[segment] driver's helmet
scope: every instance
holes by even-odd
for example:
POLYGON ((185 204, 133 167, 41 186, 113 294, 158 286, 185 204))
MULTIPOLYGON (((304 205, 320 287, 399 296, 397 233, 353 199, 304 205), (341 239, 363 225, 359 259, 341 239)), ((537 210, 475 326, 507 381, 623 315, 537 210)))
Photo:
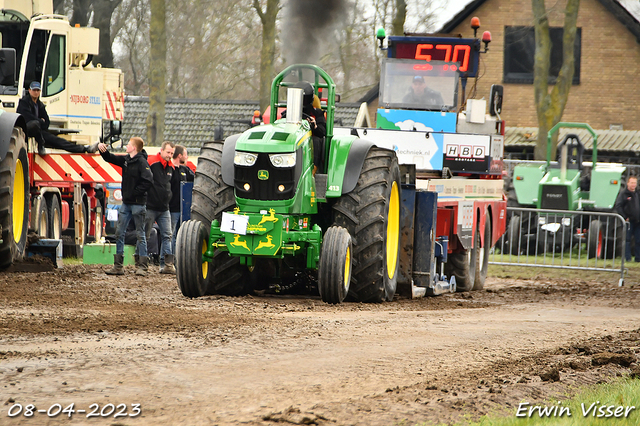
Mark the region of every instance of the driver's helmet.
POLYGON ((314 90, 312 84, 307 81, 299 81, 292 87, 299 88, 303 89, 303 105, 305 106, 313 104, 314 94, 314 90))

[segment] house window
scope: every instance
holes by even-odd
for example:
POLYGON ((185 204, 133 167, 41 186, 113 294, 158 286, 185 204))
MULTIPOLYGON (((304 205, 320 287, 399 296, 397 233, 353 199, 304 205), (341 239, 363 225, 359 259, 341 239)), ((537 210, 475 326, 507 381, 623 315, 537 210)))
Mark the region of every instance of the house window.
MULTIPOLYGON (((534 84, 534 64, 535 42, 534 27, 516 26, 506 26, 505 31, 504 58, 504 83, 534 84)), ((563 47, 562 43, 563 27, 550 27, 549 31, 552 45, 551 52, 549 76, 549 84, 555 84, 562 65, 563 53, 563 47)), ((581 28, 577 28, 574 50, 574 58, 575 68, 572 84, 580 84, 581 28)))

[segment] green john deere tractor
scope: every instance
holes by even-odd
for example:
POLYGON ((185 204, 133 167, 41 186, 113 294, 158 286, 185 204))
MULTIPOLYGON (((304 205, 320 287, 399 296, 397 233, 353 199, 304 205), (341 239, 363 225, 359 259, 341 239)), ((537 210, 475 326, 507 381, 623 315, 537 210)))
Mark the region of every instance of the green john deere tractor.
POLYGON ((513 173, 513 184, 519 207, 525 207, 546 210, 594 212, 587 215, 572 215, 567 213, 541 212, 516 212, 511 218, 507 232, 508 243, 512 254, 522 253, 531 254, 547 252, 559 252, 567 249, 580 242, 587 242, 587 253, 590 258, 617 255, 621 255, 621 224, 617 223, 613 217, 602 216, 597 213, 612 213, 626 167, 616 163, 597 163, 597 134, 588 124, 560 122, 548 131, 547 163, 542 165, 521 163, 516 166, 513 173), (558 160, 554 165, 551 161, 551 151, 552 135, 561 128, 574 128, 586 130, 593 137, 592 158, 591 164, 583 162, 584 146, 576 133, 567 133, 557 146, 558 160), (538 247, 532 246, 531 242, 536 242, 538 247))
POLYGON ((264 288, 270 283, 281 282, 308 271, 317 271, 318 292, 326 303, 339 303, 346 299, 368 302, 391 301, 396 291, 399 259, 400 223, 400 173, 396 153, 355 136, 335 137, 333 133, 336 94, 334 82, 325 71, 314 65, 293 65, 281 72, 273 81, 270 108, 270 124, 256 126, 241 134, 230 136, 223 142, 207 142, 202 148, 193 189, 191 220, 182 224, 177 237, 176 250, 177 281, 183 294, 189 298, 210 294, 239 295, 264 288), (326 115, 326 137, 315 145, 323 151, 320 168, 314 170, 314 142, 309 122, 303 116, 303 91, 297 87, 302 80, 310 82, 316 95, 323 101, 322 108, 326 115), (283 106, 287 108, 286 118, 276 119, 283 106))

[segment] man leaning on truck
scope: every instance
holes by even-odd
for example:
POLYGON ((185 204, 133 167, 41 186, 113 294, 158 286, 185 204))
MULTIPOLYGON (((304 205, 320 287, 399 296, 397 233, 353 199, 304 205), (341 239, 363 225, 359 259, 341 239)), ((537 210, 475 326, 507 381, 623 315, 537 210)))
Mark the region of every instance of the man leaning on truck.
POLYGON ((45 147, 65 150, 72 153, 95 153, 97 149, 98 143, 88 146, 76 144, 54 135, 48 131, 50 123, 50 120, 44 104, 39 98, 41 93, 41 84, 37 81, 32 81, 29 87, 28 93, 20 99, 16 112, 22 115, 25 119, 27 126, 27 133, 29 137, 35 137, 38 147, 38 152, 41 156, 46 154, 45 147))

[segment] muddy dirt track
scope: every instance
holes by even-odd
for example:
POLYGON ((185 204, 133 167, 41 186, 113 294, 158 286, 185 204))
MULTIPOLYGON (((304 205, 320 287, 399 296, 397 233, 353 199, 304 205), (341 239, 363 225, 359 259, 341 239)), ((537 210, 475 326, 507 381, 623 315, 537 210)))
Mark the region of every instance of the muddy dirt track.
POLYGON ((640 288, 629 278, 625 287, 617 287, 615 275, 606 280, 578 272, 573 280, 543 277, 525 280, 511 278, 489 279, 485 290, 416 300, 401 299, 382 305, 356 304, 328 306, 315 297, 282 296, 210 297, 192 300, 181 297, 174 278, 154 273, 139 280, 130 268, 126 277, 108 277, 101 266, 76 265, 45 273, 0 272, 0 425, 48 425, 85 424, 131 425, 290 424, 343 425, 407 425, 456 421, 497 411, 513 416, 520 401, 539 402, 555 396, 564 399, 583 385, 606 381, 618 375, 639 374, 640 340, 640 288), (36 405, 34 416, 9 416, 9 409, 18 410, 18 405, 36 405), (47 414, 72 404, 84 413, 51 417, 47 414), (97 406, 105 417, 86 418, 97 406), (137 412, 133 404, 139 404, 141 413, 134 417, 123 416, 137 412))

